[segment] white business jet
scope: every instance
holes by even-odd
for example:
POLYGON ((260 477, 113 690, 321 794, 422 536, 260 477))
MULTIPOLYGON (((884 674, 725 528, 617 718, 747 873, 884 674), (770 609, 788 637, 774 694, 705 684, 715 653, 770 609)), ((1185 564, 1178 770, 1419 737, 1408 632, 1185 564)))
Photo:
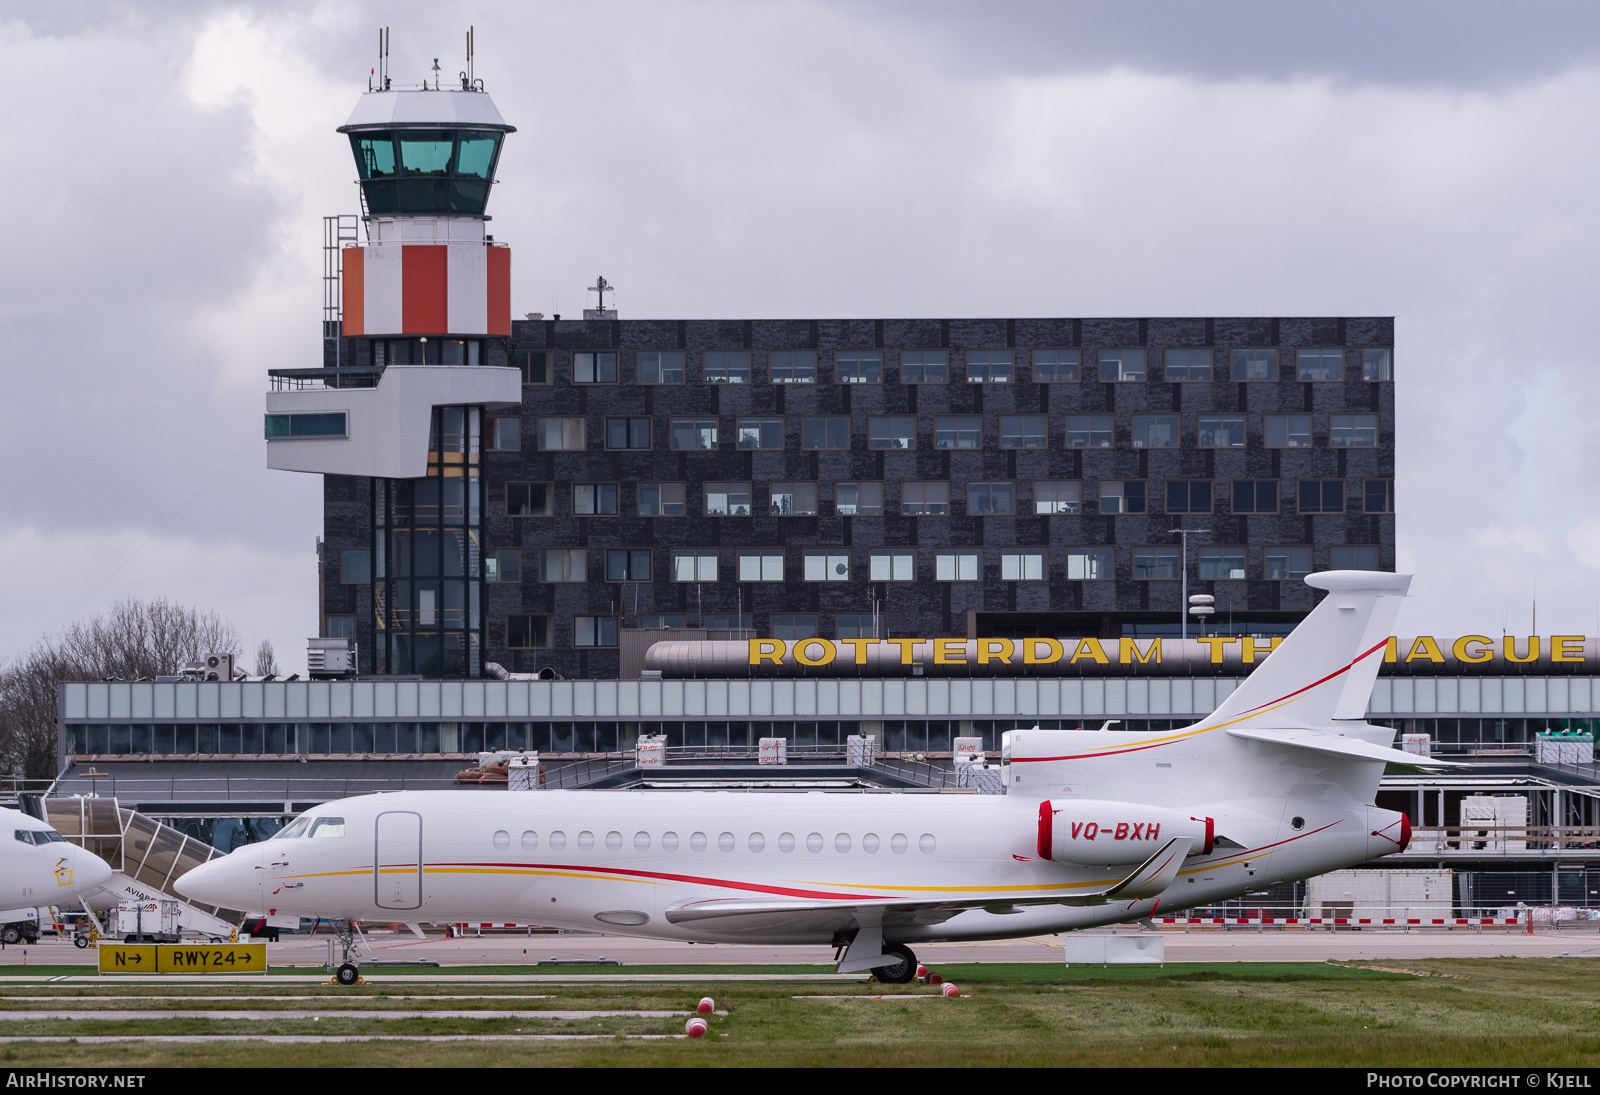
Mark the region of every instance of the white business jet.
POLYGON ((0 911, 0 923, 9 924, 22 919, 31 920, 36 909, 62 905, 77 901, 109 881, 113 870, 104 860, 72 844, 47 824, 27 814, 7 808, 0 808, 0 911))
POLYGON ((400 792, 327 803, 304 813, 272 839, 198 866, 175 883, 190 901, 343 920, 520 922, 700 942, 834 945, 839 972, 874 969, 881 981, 909 981, 918 964, 907 943, 1013 937, 1139 920, 1334 870, 1405 848, 1411 833, 1407 816, 1373 805, 1386 763, 1433 767, 1433 761, 1389 748, 1394 731, 1363 721, 1373 683, 1410 575, 1324 571, 1306 579, 1328 596, 1214 713, 1191 727, 1160 733, 1016 730, 1003 735, 1006 795, 565 791, 517 793, 400 792))

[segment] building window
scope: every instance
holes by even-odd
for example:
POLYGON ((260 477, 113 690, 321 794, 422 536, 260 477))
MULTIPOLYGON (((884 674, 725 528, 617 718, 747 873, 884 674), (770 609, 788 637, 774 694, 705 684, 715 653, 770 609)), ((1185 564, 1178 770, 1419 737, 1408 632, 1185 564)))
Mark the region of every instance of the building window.
POLYGON ((882 482, 838 482, 835 487, 835 511, 837 516, 881 516, 884 512, 884 495, 882 482))
POLYGON ((574 549, 543 549, 540 553, 540 581, 554 583, 573 583, 586 581, 586 553, 584 548, 574 549))
POLYGON ((914 581, 916 577, 916 563, 915 548, 887 548, 871 550, 869 556, 869 580, 874 582, 895 581, 914 581))
POLYGON ((671 448, 678 451, 689 450, 716 450, 718 441, 717 419, 713 418, 671 418, 670 423, 671 448))
POLYGON ((982 443, 982 417, 974 415, 946 415, 935 417, 934 445, 935 449, 979 449, 982 443))
POLYGON ((552 646, 552 618, 547 615, 507 615, 506 620, 506 646, 511 649, 546 648, 552 646))
POLYGON ((1138 546, 1133 549, 1133 579, 1138 580, 1177 580, 1181 575, 1180 548, 1176 545, 1167 546, 1158 545, 1154 546, 1138 546))
POLYGON ((492 451, 520 451, 520 419, 516 417, 490 417, 488 421, 488 448, 492 451))
POLYGON ((1235 480, 1232 485, 1232 512, 1236 514, 1275 514, 1279 512, 1278 482, 1274 480, 1255 481, 1251 480, 1235 480))
POLYGON ((749 351, 707 351, 704 356, 704 378, 707 383, 719 383, 740 384, 749 383, 751 375, 751 360, 749 351))
POLYGON ((616 383, 618 379, 617 366, 617 354, 613 352, 575 352, 573 358, 574 382, 579 384, 616 383))
POLYGON ((1331 547, 1331 568, 1335 570, 1359 570, 1374 571, 1378 570, 1378 548, 1374 545, 1336 545, 1331 547))
POLYGON ((641 351, 638 356, 638 383, 643 384, 683 384, 685 380, 685 353, 679 349, 671 351, 641 351))
POLYGON ((1099 379, 1103 382, 1136 382, 1146 380, 1146 357, 1144 349, 1115 349, 1099 351, 1099 379))
POLYGON ((513 549, 498 549, 486 553, 484 559, 486 581, 493 583, 520 583, 520 551, 513 549))
POLYGON ((341 552, 341 584, 365 584, 371 581, 370 552, 366 550, 346 550, 341 552))
POLYGON ((841 614, 836 617, 836 636, 841 639, 878 638, 877 618, 870 614, 841 614))
POLYGON ((1070 449, 1112 448, 1114 440, 1114 417, 1110 415, 1067 415, 1066 420, 1066 445, 1070 449))
POLYGON ((509 358, 510 365, 518 369, 521 375, 522 385, 548 385, 552 383, 551 355, 549 351, 523 351, 511 351, 509 358))
POLYGON ((1102 481, 1099 485, 1099 513, 1104 514, 1141 514, 1147 512, 1146 499, 1146 481, 1102 481))
POLYGON ((935 580, 940 581, 979 581, 982 577, 981 550, 976 548, 959 548, 957 549, 940 549, 935 551, 935 580))
POLYGON ((1014 355, 1012 350, 970 350, 968 354, 967 380, 971 383, 1005 383, 1012 381, 1014 355))
POLYGON ((1198 553, 1199 577, 1203 580, 1242 580, 1246 578, 1246 548, 1242 546, 1207 546, 1200 547, 1198 553))
POLYGON ((902 515, 947 515, 949 511, 949 482, 903 482, 901 485, 902 515))
POLYGON ((1297 353, 1297 377, 1300 382, 1342 381, 1344 370, 1344 351, 1340 349, 1323 348, 1325 349, 1300 349, 1297 353))
MULTIPOLYGON (((736 420, 736 448, 742 450, 781 450, 784 446, 784 420, 780 418, 757 418, 741 417, 736 420)), ((691 447, 715 447, 714 433, 711 446, 688 446, 691 447)), ((676 423, 684 420, 674 420, 676 429, 676 423)))
POLYGON ((705 515, 710 516, 735 516, 742 517, 751 515, 751 483, 721 482, 705 484, 705 515))
POLYGON ((1198 448, 1218 448, 1245 447, 1246 441, 1245 418, 1242 414, 1237 416, 1200 416, 1197 420, 1198 448))
POLYGON ((573 511, 575 515, 594 515, 613 516, 618 515, 619 486, 615 484, 575 484, 573 488, 573 511))
POLYGON ((782 582, 784 578, 784 554, 782 549, 763 549, 743 550, 738 553, 739 582, 782 582))
POLYGON ((674 550, 672 554, 673 580, 677 582, 714 582, 718 580, 718 555, 715 549, 700 548, 674 550))
POLYGON ((615 582, 631 581, 638 582, 652 581, 651 553, 648 549, 608 549, 605 554, 606 562, 605 580, 615 582))
POLYGON ((1080 351, 1076 349, 1040 349, 1033 352, 1033 378, 1035 382, 1075 382, 1079 380, 1080 351))
POLYGON ((776 614, 771 617, 771 634, 773 638, 791 641, 817 637, 817 616, 808 614, 776 614))
POLYGON ((1303 414, 1287 415, 1276 415, 1270 414, 1264 416, 1264 443, 1266 448, 1295 448, 1312 447, 1311 425, 1311 416, 1303 414))
POLYGON ((665 629, 681 629, 687 627, 687 617, 683 614, 647 614, 638 616, 637 624, 638 628, 646 630, 665 629))
POLYGON ((271 414, 265 416, 265 437, 270 440, 290 438, 341 438, 347 436, 346 413, 327 413, 271 414))
POLYGON ((948 379, 948 356, 946 350, 905 350, 901 356, 901 383, 945 383, 948 379))
POLYGON ((330 638, 345 638, 354 639, 356 635, 355 626, 355 617, 351 615, 329 615, 324 617, 322 636, 330 638))
POLYGON ((882 378, 882 355, 880 351, 841 351, 836 354, 835 380, 840 383, 880 383, 882 378))
POLYGON ((1234 349, 1231 356, 1231 380, 1240 382, 1249 381, 1276 381, 1278 369, 1278 351, 1274 349, 1234 349))
POLYGON ((1081 514, 1082 485, 1080 481, 1035 481, 1033 485, 1035 514, 1081 514))
POLYGON ((639 500, 638 509, 640 516, 665 517, 680 517, 686 514, 685 485, 681 483, 640 483, 639 488, 639 500))
POLYGON ((506 484, 506 515, 513 517, 540 516, 551 516, 553 512, 553 485, 549 483, 513 483, 506 484))
POLYGON ((574 616, 573 621, 573 646, 578 647, 606 647, 613 648, 618 645, 618 622, 615 617, 599 616, 574 616))
POLYGON ((539 432, 539 449, 543 451, 581 451, 585 449, 585 419, 581 417, 542 417, 538 420, 539 432))
POLYGON ((1269 580, 1302 580, 1311 570, 1311 547, 1303 545, 1296 546, 1269 546, 1264 551, 1264 579, 1269 580))
POLYGON ((1135 448, 1174 448, 1180 445, 1180 420, 1178 415, 1133 415, 1132 420, 1132 443, 1135 448))
POLYGON ((1193 481, 1169 480, 1166 484, 1166 512, 1170 514, 1195 514, 1212 512, 1212 482, 1208 480, 1193 481))
POLYGON ((846 450, 850 448, 850 419, 846 416, 829 416, 825 417, 807 417, 802 420, 802 450, 846 450))
POLYGON ((611 450, 643 450, 651 448, 651 418, 607 418, 606 423, 606 449, 611 450))
POLYGON ((1045 548, 1009 548, 1001 550, 1001 580, 1006 581, 1037 581, 1046 579, 1047 559, 1045 548))
POLYGON ((1330 415, 1330 443, 1332 447, 1375 447, 1377 443, 1378 416, 1373 414, 1330 415))
POLYGON ((1392 381, 1392 349, 1365 349, 1363 353, 1363 379, 1367 381, 1392 381))
POLYGON ((1364 482, 1364 512, 1371 514, 1394 513, 1394 481, 1390 479, 1369 479, 1364 482))
POLYGON ((969 483, 967 493, 967 511, 969 516, 1005 515, 1014 513, 1014 485, 1010 482, 981 482, 969 483))
POLYGON ((1165 379, 1169 382, 1184 382, 1211 381, 1213 377, 1213 351, 1209 348, 1177 348, 1165 350, 1165 379))
POLYGON ((1343 480, 1300 480, 1298 484, 1298 510, 1301 514, 1342 513, 1345 507, 1344 489, 1345 485, 1343 480))
POLYGON ((1045 449, 1048 444, 1048 418, 1044 415, 1002 415, 1000 419, 1001 441, 1001 449, 1045 449))
POLYGON ((803 578, 807 582, 836 581, 841 582, 849 580, 849 552, 844 549, 808 549, 803 552, 803 578))
POLYGON ((1113 563, 1113 549, 1108 546, 1068 546, 1066 554, 1066 572, 1068 580, 1110 580, 1115 577, 1113 563))
POLYGON ((914 416, 870 416, 869 421, 869 449, 882 450, 911 449, 915 447, 916 429, 916 420, 914 416))
POLYGON ((717 630, 749 630, 753 628, 753 617, 748 614, 724 614, 706 614, 703 621, 703 626, 708 629, 717 630))
POLYGON ((814 383, 816 379, 816 354, 812 349, 801 351, 773 351, 770 356, 770 378, 773 383, 814 383))
POLYGON ((818 512, 818 495, 817 484, 813 482, 773 482, 770 486, 770 515, 775 516, 815 516, 818 512))

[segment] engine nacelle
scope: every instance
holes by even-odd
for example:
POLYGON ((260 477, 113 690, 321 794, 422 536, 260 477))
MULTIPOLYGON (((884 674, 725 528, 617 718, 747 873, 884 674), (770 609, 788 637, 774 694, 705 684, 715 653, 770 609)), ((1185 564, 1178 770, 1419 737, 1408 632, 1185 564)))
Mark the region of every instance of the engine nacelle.
POLYGON ((1154 854, 1167 841, 1178 836, 1189 836, 1196 842, 1190 854, 1211 854, 1215 838, 1215 823, 1211 817, 1192 817, 1189 812, 1135 803, 1087 799, 1042 800, 1039 807, 1037 849, 1040 858, 1067 863, 1104 866, 1140 862, 1154 854))

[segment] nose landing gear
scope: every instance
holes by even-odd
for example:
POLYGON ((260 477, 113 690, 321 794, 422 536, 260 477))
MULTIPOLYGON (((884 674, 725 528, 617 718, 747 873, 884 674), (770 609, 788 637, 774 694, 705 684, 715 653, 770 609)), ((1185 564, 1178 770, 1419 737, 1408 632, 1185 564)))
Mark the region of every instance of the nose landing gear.
POLYGON ((341 949, 341 963, 334 974, 334 982, 342 986, 349 987, 364 983, 359 967, 353 959, 358 945, 365 945, 355 921, 346 919, 335 921, 335 930, 341 949))

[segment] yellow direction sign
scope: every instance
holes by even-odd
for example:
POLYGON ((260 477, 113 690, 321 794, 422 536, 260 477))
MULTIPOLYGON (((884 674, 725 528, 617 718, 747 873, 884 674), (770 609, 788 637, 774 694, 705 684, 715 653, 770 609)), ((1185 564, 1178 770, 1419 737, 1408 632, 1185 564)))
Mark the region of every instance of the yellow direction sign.
POLYGON ((162 945, 156 946, 156 968, 158 973, 248 973, 265 972, 267 967, 266 943, 246 943, 244 944, 162 945))
POLYGON ((99 972, 104 973, 157 973, 156 944, 127 944, 101 941, 98 951, 99 972))
POLYGON ((101 973, 129 974, 146 973, 252 973, 265 972, 267 968, 266 944, 262 943, 230 944, 132 944, 101 942, 99 949, 99 969, 101 973))

